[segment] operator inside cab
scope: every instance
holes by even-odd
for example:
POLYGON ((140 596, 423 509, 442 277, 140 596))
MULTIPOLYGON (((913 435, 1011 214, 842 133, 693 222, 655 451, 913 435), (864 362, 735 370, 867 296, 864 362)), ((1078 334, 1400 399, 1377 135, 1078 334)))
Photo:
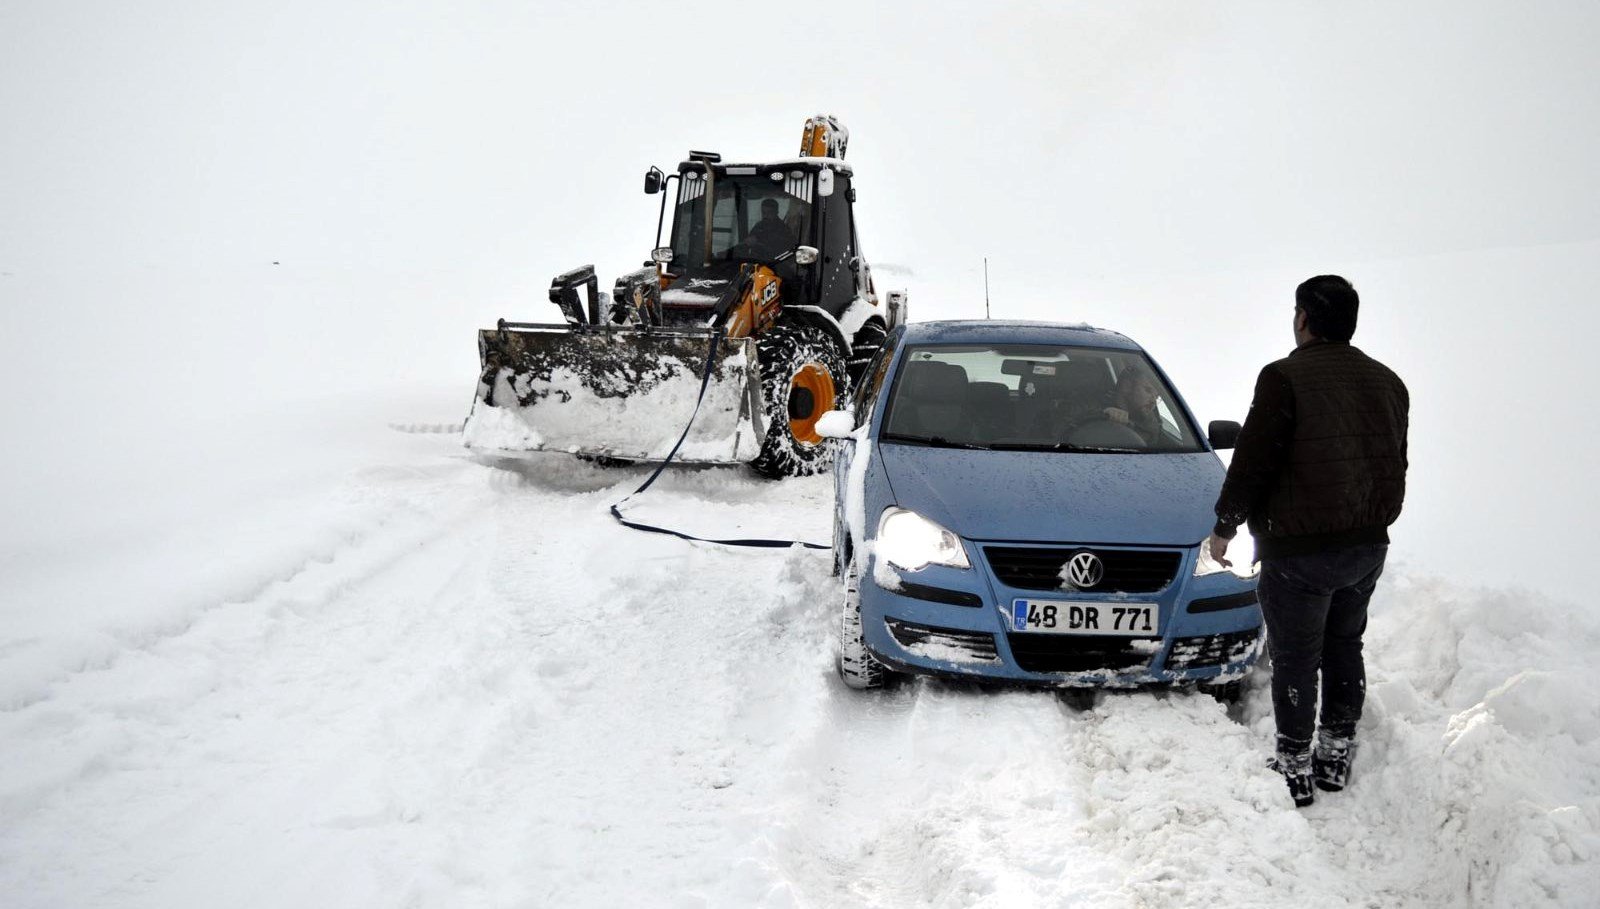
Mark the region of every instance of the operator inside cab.
POLYGON ((761 203, 761 219, 751 228, 744 241, 754 255, 764 258, 775 259, 779 256, 794 249, 797 243, 795 233, 780 215, 780 204, 777 198, 766 198, 761 203))

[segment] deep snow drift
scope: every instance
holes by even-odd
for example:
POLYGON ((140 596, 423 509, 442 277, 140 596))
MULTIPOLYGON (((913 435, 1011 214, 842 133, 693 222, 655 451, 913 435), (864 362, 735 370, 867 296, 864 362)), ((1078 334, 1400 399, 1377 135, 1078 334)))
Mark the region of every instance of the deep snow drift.
MULTIPOLYGON (((554 455, 504 469, 467 458, 447 421, 425 406, 399 429, 354 433, 322 470, 302 470, 275 495, 143 535, 99 559, 82 557, 7 566, 0 660, 0 891, 7 906, 343 905, 496 906, 1106 906, 1582 906, 1590 903, 1600 842, 1600 705, 1587 681, 1600 623, 1576 608, 1529 594, 1468 590, 1396 571, 1384 579, 1368 639, 1371 696, 1353 788, 1296 812, 1264 763, 1272 732, 1263 673, 1237 708, 1190 694, 1103 694, 1086 707, 1048 692, 1002 691, 920 682, 872 695, 847 691, 831 672, 834 588, 826 552, 729 550, 625 531, 605 511, 642 479, 639 469, 607 471, 554 455)), ((670 473, 635 504, 634 516, 704 533, 828 538, 828 477, 773 484, 721 469, 670 473)))

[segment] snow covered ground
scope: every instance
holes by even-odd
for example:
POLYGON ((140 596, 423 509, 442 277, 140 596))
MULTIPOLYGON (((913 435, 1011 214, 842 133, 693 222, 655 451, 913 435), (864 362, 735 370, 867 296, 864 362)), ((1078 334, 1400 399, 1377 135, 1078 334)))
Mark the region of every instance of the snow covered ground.
MULTIPOLYGON (((95 552, 7 561, 0 587, 0 902, 7 906, 1016 906, 1591 906, 1600 852, 1600 704, 1589 682, 1600 631, 1595 613, 1529 593, 1462 589, 1398 571, 1385 578, 1369 634, 1370 697, 1355 785, 1298 812, 1263 764, 1272 736, 1264 673, 1234 709, 1193 694, 1105 694, 1087 705, 1046 692, 998 691, 922 681, 875 695, 847 691, 832 673, 833 586, 826 552, 729 550, 627 531, 605 511, 641 480, 638 469, 602 470, 557 456, 501 468, 468 459, 442 402, 415 402, 415 419, 350 427, 317 465, 294 471, 246 507, 229 502, 95 552)), ((669 473, 633 513, 703 532, 828 537, 828 478, 770 484, 733 469, 669 473)))
MULTIPOLYGON (((799 21, 787 5, 715 18, 654 4, 82 3, 0 3, 0 262, 0 908, 115 906, 1197 906, 1593 906, 1600 879, 1600 703, 1590 683, 1600 615, 1593 603, 1593 338, 1600 334, 1600 168, 1600 6, 1591 3, 1225 4, 863 4, 816 49, 805 79, 762 78, 748 53, 655 117, 639 103, 698 48, 778 47, 799 21), (694 148, 761 157, 789 153, 805 114, 839 113, 853 131, 863 242, 884 287, 908 286, 916 319, 993 315, 1101 323, 1146 343, 1203 420, 1241 418, 1259 365, 1288 351, 1290 289, 1316 272, 1346 273, 1364 293, 1359 344, 1397 369, 1413 389, 1411 487, 1369 636, 1371 693, 1355 787, 1298 813, 1262 765, 1271 736, 1263 673, 1236 709, 1188 695, 1108 694, 1087 707, 1048 694, 921 683, 863 697, 832 676, 833 593, 825 553, 729 551, 624 531, 606 513, 641 477, 551 458, 506 470, 469 461, 455 437, 478 368, 470 333, 500 317, 549 319, 548 277, 591 260, 606 282, 647 256, 658 209, 636 178, 694 148)), ((635 513, 709 532, 827 537, 825 479, 770 486, 727 470, 670 474, 635 513)))

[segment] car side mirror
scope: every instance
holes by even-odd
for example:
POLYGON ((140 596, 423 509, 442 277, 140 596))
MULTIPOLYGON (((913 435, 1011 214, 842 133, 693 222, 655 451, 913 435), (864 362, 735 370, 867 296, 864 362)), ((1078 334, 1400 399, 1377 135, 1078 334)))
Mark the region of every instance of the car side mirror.
POLYGON ((644 183, 644 192, 647 194, 656 194, 661 191, 664 178, 664 173, 657 167, 653 166, 646 172, 644 183))
POLYGON ((1209 422, 1207 431, 1208 439, 1212 448, 1216 450, 1231 449, 1235 447, 1241 430, 1241 425, 1234 421, 1219 420, 1209 422))
POLYGON ((855 424, 854 416, 850 411, 840 410, 831 410, 821 415, 815 426, 817 433, 825 438, 836 439, 850 439, 853 435, 855 424))
POLYGON ((809 265, 814 263, 818 259, 819 251, 816 247, 801 245, 796 248, 794 254, 796 263, 800 265, 809 265))

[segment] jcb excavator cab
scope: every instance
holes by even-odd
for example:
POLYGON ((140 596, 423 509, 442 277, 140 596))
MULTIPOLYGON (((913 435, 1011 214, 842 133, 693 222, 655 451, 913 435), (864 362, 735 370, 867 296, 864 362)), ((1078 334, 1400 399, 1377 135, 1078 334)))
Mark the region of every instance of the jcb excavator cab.
POLYGON ((661 300, 667 323, 702 320, 712 295, 746 263, 767 267, 781 280, 781 301, 784 306, 813 306, 837 319, 858 298, 869 302, 874 296, 869 276, 857 255, 850 170, 840 161, 799 160, 760 165, 730 165, 698 156, 682 164, 663 190, 676 189, 669 244, 656 251, 666 283, 661 300))
POLYGON ((678 459, 710 463, 745 461, 768 476, 811 474, 826 467, 830 450, 814 427, 821 414, 839 405, 903 314, 903 293, 881 304, 857 240, 852 169, 843 160, 848 134, 831 116, 808 119, 799 158, 754 164, 724 163, 716 153, 692 152, 671 176, 654 167, 645 176, 645 192, 662 195, 652 262, 618 279, 609 300, 601 294, 591 265, 556 277, 549 293, 566 318, 565 327, 503 322, 495 331, 479 333, 483 372, 478 400, 467 427, 468 447, 499 453, 557 449, 616 459, 659 459, 674 436, 672 424, 639 402, 644 398, 682 409, 694 387, 701 402, 678 459), (673 209, 670 230, 662 243, 668 206, 673 209))

